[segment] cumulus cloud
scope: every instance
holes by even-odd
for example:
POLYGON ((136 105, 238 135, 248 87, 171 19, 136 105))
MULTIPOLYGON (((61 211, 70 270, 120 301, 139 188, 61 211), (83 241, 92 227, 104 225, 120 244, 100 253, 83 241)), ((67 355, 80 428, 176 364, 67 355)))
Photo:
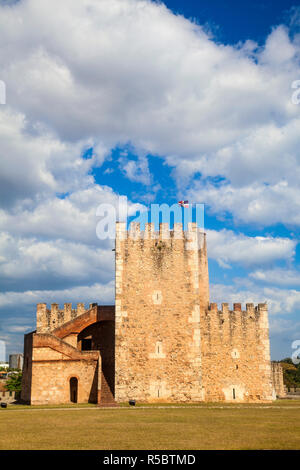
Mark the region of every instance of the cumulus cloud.
MULTIPOLYGON (((11 108, 21 110, 26 116, 29 130, 39 124, 57 134, 62 141, 76 143, 90 139, 108 149, 118 144, 130 142, 137 150, 162 156, 172 166, 181 190, 196 171, 203 178, 222 175, 237 202, 244 187, 247 194, 243 200, 244 218, 251 222, 260 222, 265 215, 267 223, 274 223, 274 208, 280 199, 285 209, 289 203, 291 214, 290 223, 299 224, 297 203, 290 193, 297 190, 296 183, 299 178, 299 159, 297 149, 297 136, 299 132, 299 108, 291 103, 291 83, 300 76, 299 58, 300 46, 297 37, 291 37, 287 28, 283 26, 274 27, 264 46, 259 48, 252 42, 226 47, 213 41, 204 28, 170 12, 164 5, 144 0, 67 0, 62 4, 56 0, 23 0, 10 7, 0 7, 0 42, 8 45, 0 51, 3 78, 9 86, 8 103, 11 108), (263 216, 260 210, 251 211, 252 185, 266 203, 263 216), (59 18, 54 14, 56 1, 60 12, 59 18)), ((145 170, 147 164, 143 161, 138 163, 127 162, 124 169, 129 178, 149 183, 149 176, 145 170)), ((216 211, 225 210, 221 202, 225 188, 221 188, 213 206, 216 211)), ((231 207, 233 216, 241 218, 235 203, 231 207)))
POLYGON ((300 280, 299 271, 292 269, 276 268, 267 270, 258 270, 254 271, 249 274, 250 278, 254 279, 254 280, 270 284, 285 286, 300 286, 300 280))
MULTIPOLYGON (((98 206, 102 204, 109 204, 114 208, 116 216, 118 214, 119 204, 119 196, 110 187, 93 184, 92 186, 75 191, 65 197, 61 198, 54 196, 28 206, 27 202, 21 203, 13 210, 9 211, 0 209, 0 229, 4 231, 8 231, 14 235, 23 236, 43 237, 49 239, 62 239, 106 247, 111 247, 112 240, 101 241, 97 238, 96 231, 96 226, 100 219, 96 214, 98 206)), ((143 205, 127 200, 128 215, 134 215, 143 205)), ((123 207, 123 202, 119 205, 123 207)))
POLYGON ((79 141, 75 143, 68 143, 57 138, 54 134, 36 126, 34 133, 29 132, 27 119, 25 115, 2 107, 0 113, 0 137, 1 143, 0 158, 0 198, 2 207, 9 208, 25 200, 27 204, 32 201, 45 199, 54 194, 70 192, 80 188, 91 186, 94 181, 89 172, 92 166, 99 164, 105 156, 105 149, 97 147, 97 153, 94 152, 91 159, 83 159, 82 155, 85 149, 90 146, 90 142, 79 141))
POLYGON ((86 245, 81 243, 69 242, 65 240, 59 240, 43 241, 33 238, 19 238, 13 237, 7 233, 0 234, 0 278, 2 289, 9 289, 13 285, 17 286, 21 283, 23 289, 32 286, 36 289, 42 286, 49 289, 67 285, 79 285, 83 283, 92 284, 97 280, 100 282, 108 282, 113 278, 114 262, 114 253, 109 249, 103 249, 86 245))
POLYGON ((273 335, 280 335, 280 337, 283 333, 286 337, 287 333, 290 339, 290 340, 297 339, 299 339, 300 335, 300 322, 295 322, 289 319, 285 318, 271 317, 269 322, 269 326, 270 332, 273 335))
POLYGON ((296 241, 287 238, 263 237, 253 237, 247 236, 241 233, 235 233, 230 230, 223 229, 219 231, 211 230, 207 230, 207 235, 208 253, 209 257, 214 259, 223 267, 230 267, 230 263, 237 263, 248 267, 252 265, 262 265, 269 264, 281 259, 286 261, 291 260, 295 254, 296 241))
POLYGON ((122 171, 126 176, 129 180, 142 183, 147 186, 149 186, 151 182, 151 175, 149 169, 147 157, 143 156, 139 157, 137 160, 129 159, 125 156, 121 156, 119 160, 119 164, 122 171))
POLYGON ((255 183, 241 188, 234 188, 231 184, 225 183, 215 186, 211 183, 205 184, 197 181, 189 192, 189 196, 191 200, 200 201, 205 201, 208 206, 209 212, 223 217, 227 214, 232 215, 237 223, 252 223, 257 224, 263 227, 281 223, 291 226, 298 226, 300 222, 300 207, 299 190, 298 186, 290 186, 286 180, 272 185, 255 183))
POLYGON ((106 284, 94 283, 90 286, 84 285, 68 288, 70 289, 38 290, 30 290, 22 292, 8 291, 0 294, 0 307, 16 307, 21 304, 35 308, 37 303, 43 302, 48 303, 58 303, 61 305, 66 302, 85 303, 87 308, 89 303, 95 302, 108 305, 114 303, 114 282, 112 280, 106 284))
POLYGON ((211 301, 219 303, 224 302, 228 302, 232 304, 236 302, 244 303, 253 303, 257 304, 266 302, 268 304, 269 312, 272 315, 290 314, 300 309, 300 292, 295 289, 282 289, 275 287, 262 286, 260 287, 251 283, 245 283, 243 280, 232 285, 218 284, 213 284, 211 287, 211 301))

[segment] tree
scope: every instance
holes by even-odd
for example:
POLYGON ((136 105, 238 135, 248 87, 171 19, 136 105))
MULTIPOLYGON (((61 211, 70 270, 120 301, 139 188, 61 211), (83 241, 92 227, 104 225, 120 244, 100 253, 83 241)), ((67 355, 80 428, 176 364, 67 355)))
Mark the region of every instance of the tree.
POLYGON ((280 361, 280 362, 283 369, 283 374, 284 384, 288 387, 293 387, 300 388, 300 364, 297 365, 293 364, 292 359, 290 358, 286 358, 280 361))
POLYGON ((280 361, 282 363, 284 363, 293 364, 292 359, 288 357, 289 358, 285 358, 280 361))
POLYGON ((6 382, 5 386, 8 391, 11 391, 20 392, 21 390, 22 372, 17 372, 19 373, 12 374, 6 382))

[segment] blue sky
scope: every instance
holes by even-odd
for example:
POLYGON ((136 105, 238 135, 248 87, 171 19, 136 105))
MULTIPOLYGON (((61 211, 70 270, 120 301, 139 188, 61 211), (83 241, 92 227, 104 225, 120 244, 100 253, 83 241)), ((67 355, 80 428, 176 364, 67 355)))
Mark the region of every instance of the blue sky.
POLYGON ((264 44, 266 36, 271 32, 272 27, 279 24, 289 22, 290 10, 299 3, 292 0, 283 1, 269 0, 264 1, 256 0, 243 2, 236 0, 229 0, 225 2, 221 0, 207 1, 191 1, 183 2, 180 0, 166 0, 164 3, 175 12, 183 15, 188 18, 192 18, 200 24, 207 24, 207 27, 211 29, 216 36, 217 40, 225 44, 233 44, 250 39, 257 41, 260 45, 264 44))
POLYGON ((96 209, 101 202, 116 204, 119 195, 127 196, 131 210, 138 204, 166 203, 171 205, 182 199, 205 204, 205 227, 208 238, 211 302, 269 302, 271 349, 273 360, 292 355, 291 343, 300 337, 299 246, 300 204, 299 191, 300 163, 299 152, 300 106, 292 103, 292 83, 300 78, 300 7, 297 1, 236 2, 168 0, 158 3, 142 0, 65 0, 62 6, 57 0, 27 0, 0 3, 0 42, 7 45, 0 53, 0 77, 7 85, 7 104, 0 106, 0 199, 0 340, 5 341, 8 353, 21 352, 24 333, 34 329, 36 302, 113 303, 113 258, 111 241, 99 241, 96 236, 96 209), (57 1, 60 16, 58 20, 53 5, 57 1))

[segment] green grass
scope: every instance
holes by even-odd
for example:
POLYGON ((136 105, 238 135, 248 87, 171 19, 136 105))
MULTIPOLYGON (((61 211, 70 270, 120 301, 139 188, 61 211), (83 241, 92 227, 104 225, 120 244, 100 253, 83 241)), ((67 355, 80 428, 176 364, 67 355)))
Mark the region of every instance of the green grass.
POLYGON ((113 409, 98 408, 92 405, 72 405, 72 410, 68 406, 46 407, 13 405, 6 409, 0 409, 0 449, 112 449, 150 449, 190 450, 199 449, 300 449, 300 401, 292 400, 279 400, 269 405, 202 404, 197 408, 190 405, 173 408, 166 405, 148 406, 144 408, 140 406, 128 408, 127 405, 113 409), (157 406, 167 406, 162 409, 157 406))
MULTIPOLYGON (((34 405, 12 404, 8 405, 8 410, 15 410, 13 411, 22 410, 34 410, 41 409, 41 410, 45 409, 50 410, 48 409, 67 408, 73 409, 76 408, 97 408, 97 405, 92 403, 88 403, 78 404, 68 403, 70 404, 47 405, 34 405)), ((2 411, 1 408, 0 411, 2 411)))

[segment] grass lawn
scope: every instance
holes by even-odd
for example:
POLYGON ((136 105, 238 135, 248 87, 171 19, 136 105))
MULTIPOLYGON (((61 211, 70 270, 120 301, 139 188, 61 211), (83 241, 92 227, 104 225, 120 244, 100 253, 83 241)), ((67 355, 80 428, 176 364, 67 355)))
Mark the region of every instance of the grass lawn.
POLYGON ((190 405, 178 407, 139 406, 130 408, 126 406, 113 409, 98 408, 94 406, 76 405, 72 407, 33 407, 13 405, 6 409, 0 409, 0 450, 35 449, 104 449, 109 450, 124 449, 128 450, 143 449, 149 450, 160 449, 180 450, 211 449, 300 449, 300 400, 278 401, 271 405, 236 405, 206 404, 195 408, 190 405))

